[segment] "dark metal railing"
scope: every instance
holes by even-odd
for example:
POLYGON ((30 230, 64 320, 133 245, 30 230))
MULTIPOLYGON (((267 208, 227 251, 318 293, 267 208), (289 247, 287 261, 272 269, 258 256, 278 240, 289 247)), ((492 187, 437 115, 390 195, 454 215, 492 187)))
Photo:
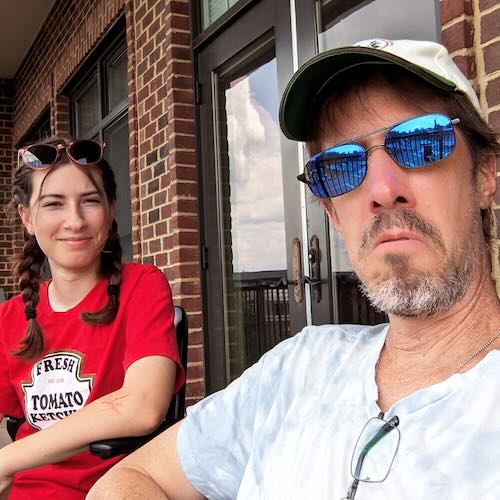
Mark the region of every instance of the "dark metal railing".
POLYGON ((284 282, 280 282, 280 278, 286 278, 286 271, 280 272, 244 273, 233 276, 235 291, 239 300, 245 344, 246 362, 250 365, 259 359, 261 355, 286 338, 290 336, 288 289, 284 282))

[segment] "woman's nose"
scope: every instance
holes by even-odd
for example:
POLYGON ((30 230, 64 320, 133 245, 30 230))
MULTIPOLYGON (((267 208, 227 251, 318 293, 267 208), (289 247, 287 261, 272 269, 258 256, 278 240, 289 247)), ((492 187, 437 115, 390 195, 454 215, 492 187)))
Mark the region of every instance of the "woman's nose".
POLYGON ((86 226, 86 221, 82 214, 80 208, 75 206, 69 208, 65 224, 65 227, 74 231, 78 231, 86 226))

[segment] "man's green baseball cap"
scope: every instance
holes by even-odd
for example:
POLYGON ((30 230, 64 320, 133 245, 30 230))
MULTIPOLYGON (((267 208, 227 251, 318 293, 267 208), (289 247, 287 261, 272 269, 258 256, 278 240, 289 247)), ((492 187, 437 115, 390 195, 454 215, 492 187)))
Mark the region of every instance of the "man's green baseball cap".
POLYGON ((282 96, 279 117, 281 129, 287 138, 299 141, 309 140, 311 115, 316 109, 332 92, 337 78, 341 78, 342 72, 350 68, 371 64, 389 64, 404 68, 438 88, 454 92, 460 92, 466 95, 477 110, 481 113, 479 101, 470 83, 453 61, 446 48, 440 44, 428 41, 371 39, 359 42, 352 46, 340 47, 320 53, 307 62, 293 75, 282 96))

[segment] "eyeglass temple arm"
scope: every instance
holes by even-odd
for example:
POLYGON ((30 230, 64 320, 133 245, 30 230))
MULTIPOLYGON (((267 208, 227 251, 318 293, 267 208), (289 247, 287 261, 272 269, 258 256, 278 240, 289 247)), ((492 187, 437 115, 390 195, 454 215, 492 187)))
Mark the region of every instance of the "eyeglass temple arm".
POLYGON ((358 478, 360 474, 364 461, 364 460, 369 452, 382 438, 399 425, 399 418, 396 416, 394 416, 382 426, 378 432, 365 444, 361 451, 356 465, 354 477, 358 478))
POLYGON ((306 177, 304 173, 301 174, 297 176, 297 180, 306 184, 309 184, 309 180, 306 177))

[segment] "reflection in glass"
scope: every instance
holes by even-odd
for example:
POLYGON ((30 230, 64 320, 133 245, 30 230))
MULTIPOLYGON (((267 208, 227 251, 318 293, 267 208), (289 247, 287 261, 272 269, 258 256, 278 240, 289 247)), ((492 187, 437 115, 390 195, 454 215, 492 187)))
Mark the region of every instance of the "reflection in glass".
POLYGON ((106 156, 114 172, 117 185, 117 201, 116 214, 115 218, 117 222, 123 253, 123 262, 132 261, 133 254, 132 249, 131 227, 132 229, 130 190, 130 178, 128 148, 128 115, 126 114, 117 121, 108 126, 103 132, 103 138, 107 145, 106 152, 106 156))
POLYGON ((99 120, 99 116, 98 112, 99 108, 98 101, 98 93, 97 82, 95 79, 76 100, 76 111, 78 130, 78 136, 85 136, 92 128, 96 126, 99 120))
POLYGON ((226 12, 229 8, 235 4, 239 0, 203 0, 201 9, 202 27, 203 30, 210 26, 214 22, 226 12))
POLYGON ((127 56, 125 52, 116 60, 109 64, 108 69, 108 76, 109 86, 108 90, 109 94, 109 110, 113 109, 116 105, 121 103, 127 99, 128 91, 127 87, 128 83, 127 78, 127 56))
POLYGON ((287 275, 282 177, 278 119, 277 115, 279 102, 277 79, 276 58, 267 58, 262 65, 233 73, 220 80, 219 93, 220 103, 225 103, 225 114, 219 116, 220 136, 219 140, 220 176, 219 195, 222 209, 223 229, 224 278, 226 314, 226 347, 228 382, 240 375, 245 368, 259 359, 261 355, 289 334, 288 307, 288 290, 285 284, 273 285, 287 275))
POLYGON ((320 52, 336 47, 374 38, 397 39, 417 39, 438 41, 441 33, 441 25, 439 19, 439 2, 433 0, 321 0, 318 23, 318 44, 320 52))

